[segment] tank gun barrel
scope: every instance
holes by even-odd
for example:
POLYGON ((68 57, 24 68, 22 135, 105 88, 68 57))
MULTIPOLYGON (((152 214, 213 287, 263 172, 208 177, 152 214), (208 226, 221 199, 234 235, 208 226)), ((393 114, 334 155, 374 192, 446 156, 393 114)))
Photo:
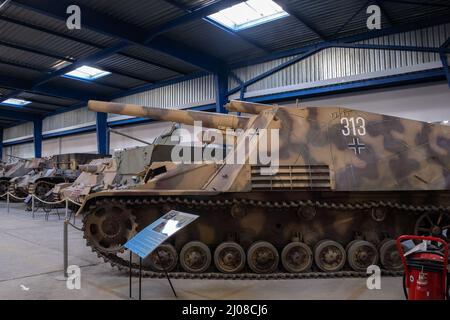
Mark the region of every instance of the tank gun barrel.
POLYGON ((25 161, 27 161, 29 160, 21 157, 20 157, 8 154, 7 155, 8 157, 17 159, 25 161))
POLYGON ((258 114, 263 111, 271 109, 273 109, 273 106, 256 103, 249 102, 237 100, 233 100, 228 103, 225 107, 228 111, 234 112, 238 112, 254 114, 258 114))
POLYGON ((83 165, 79 165, 79 169, 84 172, 90 173, 94 173, 100 168, 97 165, 87 164, 83 165))
POLYGON ((248 122, 248 118, 239 116, 224 114, 190 110, 181 110, 142 106, 142 105, 127 104, 90 100, 88 103, 88 108, 93 111, 118 114, 134 116, 139 117, 150 118, 158 120, 175 122, 193 126, 194 121, 201 121, 204 127, 213 128, 231 128, 235 129, 239 128, 243 129, 246 128, 248 122))

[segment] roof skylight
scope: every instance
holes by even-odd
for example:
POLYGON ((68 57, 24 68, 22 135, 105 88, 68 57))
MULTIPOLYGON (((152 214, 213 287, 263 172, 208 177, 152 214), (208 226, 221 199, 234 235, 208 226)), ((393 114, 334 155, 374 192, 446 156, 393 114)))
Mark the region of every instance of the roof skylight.
POLYGON ((24 100, 20 99, 12 98, 10 98, 0 103, 6 105, 19 106, 23 106, 27 105, 31 103, 31 101, 24 100))
POLYGON ((73 77, 86 80, 94 80, 107 75, 111 73, 103 70, 88 66, 82 66, 78 68, 65 74, 66 76, 73 77))
POLYGON ((272 0, 248 0, 248 1, 240 3, 231 7, 227 8, 208 16, 211 19, 231 29, 236 31, 248 28, 275 20, 289 15, 283 9, 272 0))

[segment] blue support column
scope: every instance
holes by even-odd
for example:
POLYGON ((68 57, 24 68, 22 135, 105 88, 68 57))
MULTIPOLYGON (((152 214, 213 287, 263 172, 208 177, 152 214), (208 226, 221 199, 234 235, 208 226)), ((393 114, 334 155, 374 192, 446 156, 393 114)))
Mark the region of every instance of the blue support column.
POLYGON ((216 102, 216 112, 221 113, 227 113, 226 108, 225 110, 224 106, 228 101, 228 72, 226 71, 221 71, 220 73, 216 74, 215 75, 215 80, 216 102))
POLYGON ((41 158, 42 156, 42 119, 36 119, 33 121, 34 125, 34 149, 35 157, 37 158, 41 158))
POLYGON ((107 113, 100 112, 96 112, 96 123, 97 145, 97 152, 104 155, 109 154, 109 148, 107 120, 107 113))

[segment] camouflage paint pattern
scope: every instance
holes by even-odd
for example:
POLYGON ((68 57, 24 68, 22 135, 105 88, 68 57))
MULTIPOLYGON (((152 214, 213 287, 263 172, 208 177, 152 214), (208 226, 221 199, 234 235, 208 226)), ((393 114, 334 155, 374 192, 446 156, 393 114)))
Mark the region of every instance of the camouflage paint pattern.
POLYGON ((26 174, 16 177, 10 181, 10 191, 19 196, 23 196, 35 193, 39 197, 43 197, 55 184, 65 182, 72 182, 77 178, 80 173, 78 166, 101 156, 97 154, 92 154, 74 153, 72 154, 66 154, 56 155, 45 158, 33 159, 30 164, 25 165, 25 167, 29 166, 32 170, 28 170, 26 174), (36 189, 40 182, 42 187, 37 190, 36 189))
MULTIPOLYGON (((246 249, 255 241, 264 240, 273 243, 278 249, 290 242, 299 233, 307 245, 314 246, 320 239, 334 239, 344 246, 355 238, 355 233, 363 234, 365 239, 377 244, 384 238, 413 232, 418 213, 413 208, 420 205, 450 206, 450 127, 339 107, 296 107, 263 105, 232 100, 226 107, 229 111, 249 114, 241 116, 146 107, 142 106, 90 101, 89 110, 153 118, 157 120, 174 121, 186 124, 202 121, 204 127, 242 129, 278 129, 280 138, 279 169, 273 176, 260 175, 260 165, 248 164, 176 164, 169 162, 154 162, 149 168, 144 183, 119 190, 102 191, 89 196, 77 213, 94 216, 90 210, 101 209, 106 202, 129 215, 139 231, 171 208, 201 215, 196 222, 178 234, 173 241, 178 250, 190 240, 202 241, 212 248, 232 237, 246 249), (371 217, 372 209, 345 209, 349 206, 373 202, 392 202, 410 205, 411 209, 381 208, 386 217, 378 221, 371 217), (286 205, 299 200, 312 203, 310 207, 298 207, 286 205), (303 218, 307 209, 315 211, 310 219, 303 218), (336 205, 333 207, 315 206, 316 203, 336 205)), ((245 147, 237 143, 235 151, 245 147)), ((115 217, 111 215, 105 218, 114 221, 115 217)), ((245 158, 249 160, 250 149, 245 158)), ((92 236, 87 230, 87 239, 92 236)))

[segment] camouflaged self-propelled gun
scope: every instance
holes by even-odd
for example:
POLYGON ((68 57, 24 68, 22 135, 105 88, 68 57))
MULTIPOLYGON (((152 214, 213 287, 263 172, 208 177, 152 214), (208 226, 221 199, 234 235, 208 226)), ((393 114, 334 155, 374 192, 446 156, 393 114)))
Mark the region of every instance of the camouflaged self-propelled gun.
POLYGON ((36 195, 39 198, 44 200, 49 192, 56 184, 66 182, 73 182, 80 175, 79 165, 87 163, 92 160, 104 156, 96 154, 72 153, 70 154, 65 154, 55 155, 41 160, 41 165, 34 168, 25 175, 12 179, 10 182, 9 190, 14 194, 18 196, 26 196, 32 194, 36 195))
POLYGON ((159 136, 150 145, 126 149, 116 152, 113 158, 96 159, 85 165, 80 165, 81 174, 72 184, 68 183, 57 184, 53 190, 53 200, 56 201, 67 198, 81 204, 89 194, 105 190, 124 188, 139 183, 142 179, 147 167, 154 161, 163 161, 170 160, 171 151, 176 142, 171 141, 170 136, 177 127, 173 126, 170 131, 159 136))
MULTIPOLYGON (((15 157, 19 160, 5 165, 0 176, 0 195, 4 195, 6 192, 11 190, 11 183, 12 183, 21 177, 35 170, 39 170, 45 165, 45 160, 41 158, 27 159, 23 159, 15 157)), ((9 200, 14 200, 13 198, 9 200)))
POLYGON ((123 244, 136 233, 171 209, 197 214, 200 218, 160 247, 161 260, 154 253, 145 259, 143 268, 147 276, 161 276, 163 268, 180 277, 225 278, 293 278, 314 275, 340 276, 365 275, 368 265, 379 264, 386 273, 397 274, 401 268, 400 258, 393 239, 402 234, 429 234, 448 238, 450 225, 450 127, 338 107, 294 107, 265 105, 233 101, 226 106, 229 111, 251 114, 247 117, 203 112, 175 110, 93 101, 89 101, 89 110, 138 116, 190 124, 196 120, 203 121, 203 126, 214 128, 233 128, 240 138, 225 156, 225 163, 176 164, 167 162, 153 163, 143 184, 124 190, 104 191, 89 196, 78 212, 84 216, 84 236, 91 247, 102 257, 116 266, 129 266, 123 244), (277 170, 250 162, 256 150, 254 141, 265 129, 279 129, 279 162, 277 170), (243 164, 230 162, 247 144, 243 164))

